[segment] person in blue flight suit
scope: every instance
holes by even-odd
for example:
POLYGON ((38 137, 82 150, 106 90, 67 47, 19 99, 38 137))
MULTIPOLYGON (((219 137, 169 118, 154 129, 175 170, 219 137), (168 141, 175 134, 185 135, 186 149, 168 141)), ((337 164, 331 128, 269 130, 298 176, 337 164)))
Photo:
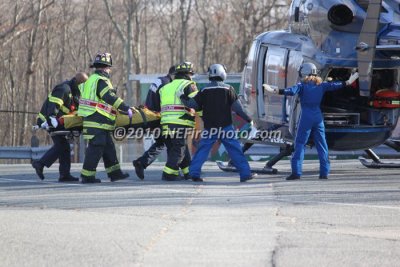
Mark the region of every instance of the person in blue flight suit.
POLYGON ((189 167, 189 175, 195 183, 204 181, 200 176, 202 166, 207 159, 210 151, 214 143, 219 140, 222 142, 232 160, 234 166, 239 170, 240 178, 240 182, 245 182, 254 178, 256 175, 251 173, 249 165, 243 153, 239 142, 236 138, 234 129, 232 123, 232 110, 252 126, 252 119, 244 112, 233 87, 227 84, 223 83, 227 76, 225 66, 218 64, 212 64, 208 70, 210 83, 208 84, 191 99, 182 99, 188 106, 197 110, 202 110, 202 117, 204 124, 204 130, 201 135, 201 139, 196 152, 189 167))
POLYGON ((320 179, 327 179, 330 169, 330 165, 328 155, 328 148, 325 136, 325 128, 323 120, 323 115, 321 111, 320 106, 324 93, 328 91, 332 91, 340 89, 352 84, 358 77, 357 71, 351 75, 347 81, 325 82, 318 76, 318 68, 312 63, 303 63, 300 68, 299 73, 301 82, 292 87, 284 89, 271 88, 269 85, 265 84, 263 86, 266 91, 271 93, 288 95, 292 96, 298 94, 300 98, 300 102, 302 111, 298 125, 297 133, 295 139, 294 152, 291 161, 292 173, 285 180, 293 180, 300 179, 302 172, 302 165, 304 157, 305 146, 311 134, 317 150, 320 163, 320 179))
MULTIPOLYGON (((142 180, 144 179, 144 170, 150 165, 151 165, 160 153, 164 150, 165 146, 164 139, 162 135, 158 135, 160 136, 155 136, 154 140, 155 142, 151 145, 149 149, 143 153, 143 155, 132 162, 133 166, 134 166, 136 175, 142 180)), ((169 70, 167 75, 159 77, 150 85, 148 93, 146 98, 145 105, 149 110, 156 112, 161 112, 160 100, 158 92, 163 86, 169 83, 173 80, 175 71, 175 66, 170 66, 169 70)))

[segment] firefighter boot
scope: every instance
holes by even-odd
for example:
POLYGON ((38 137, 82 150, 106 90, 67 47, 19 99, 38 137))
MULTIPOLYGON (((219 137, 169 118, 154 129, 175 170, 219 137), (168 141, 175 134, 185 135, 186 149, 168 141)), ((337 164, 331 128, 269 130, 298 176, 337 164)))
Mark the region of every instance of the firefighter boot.
POLYGON ((129 177, 129 174, 128 173, 124 173, 120 170, 116 170, 118 171, 115 171, 109 174, 109 175, 111 182, 115 182, 116 181, 125 179, 129 177))
POLYGON ((142 163, 138 160, 135 160, 132 162, 135 169, 135 172, 139 179, 143 180, 144 178, 144 169, 145 169, 142 163))
POLYGON ((60 176, 58 181, 61 182, 78 182, 79 180, 79 178, 75 177, 70 174, 66 175, 64 175, 60 176))
POLYGON ((178 181, 183 180, 181 179, 183 178, 178 175, 169 174, 165 172, 163 172, 162 175, 162 180, 167 181, 178 181))
POLYGON ((82 176, 81 174, 81 183, 85 184, 88 183, 101 183, 101 180, 96 178, 93 176, 82 176))
POLYGON ((43 179, 45 178, 43 172, 44 166, 40 161, 36 161, 36 160, 32 162, 32 166, 35 170, 38 176, 41 180, 45 180, 43 179))

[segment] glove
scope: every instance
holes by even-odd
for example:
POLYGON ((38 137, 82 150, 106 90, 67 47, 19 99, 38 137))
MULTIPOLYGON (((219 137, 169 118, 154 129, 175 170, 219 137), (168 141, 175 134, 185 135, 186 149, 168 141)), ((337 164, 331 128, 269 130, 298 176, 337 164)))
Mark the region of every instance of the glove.
POLYGON ((49 127, 48 123, 47 122, 46 120, 45 122, 43 122, 40 126, 40 128, 44 129, 48 129, 49 127))
POLYGON ((50 122, 53 128, 57 128, 59 123, 58 122, 57 118, 53 116, 50 117, 50 122))
POLYGON ((130 107, 128 110, 128 116, 131 121, 133 114, 133 112, 131 108, 130 107))
POLYGON ((241 127, 241 129, 239 131, 239 138, 246 139, 252 139, 252 135, 254 135, 255 134, 253 129, 255 129, 256 132, 257 130, 254 125, 254 122, 252 121, 248 123, 247 123, 241 127))
POLYGON ((255 139, 258 133, 258 130, 255 125, 253 121, 251 121, 250 124, 250 131, 248 137, 249 140, 254 139, 255 139))
POLYGON ((277 94, 279 93, 279 90, 277 88, 273 88, 267 84, 263 84, 263 89, 266 91, 270 93, 277 94))
POLYGON ((352 74, 351 75, 347 81, 345 81, 345 83, 347 86, 350 85, 356 81, 359 77, 359 76, 358 72, 356 72, 352 74))

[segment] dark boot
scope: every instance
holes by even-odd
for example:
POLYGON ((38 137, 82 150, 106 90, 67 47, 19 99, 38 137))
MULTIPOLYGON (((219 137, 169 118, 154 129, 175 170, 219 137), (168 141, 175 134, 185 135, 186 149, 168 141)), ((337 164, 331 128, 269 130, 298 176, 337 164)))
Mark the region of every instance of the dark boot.
POLYGON ((120 170, 115 172, 114 172, 110 174, 109 175, 111 182, 115 182, 116 181, 125 179, 129 177, 129 174, 128 173, 124 173, 120 170))
POLYGON ((61 182, 78 182, 79 180, 79 178, 75 177, 70 174, 66 175, 60 176, 58 181, 61 182))
POLYGON ((328 179, 328 176, 326 175, 321 175, 320 174, 319 179, 328 179))
POLYGON ((135 169, 135 172, 139 179, 143 180, 144 178, 144 169, 145 169, 142 163, 138 160, 135 160, 132 162, 135 169))
POLYGON ((193 182, 203 182, 204 180, 202 178, 198 177, 193 177, 191 178, 193 182))
POLYGON ((241 182, 245 182, 249 180, 251 180, 257 177, 257 174, 256 173, 252 173, 249 177, 245 178, 241 178, 240 181, 241 182))
POLYGON ((89 177, 87 177, 81 176, 81 183, 85 184, 88 183, 101 183, 101 180, 94 177, 95 176, 89 177))
POLYGON ((287 177, 286 176, 286 180, 295 180, 300 179, 300 176, 292 174, 290 175, 287 177))
POLYGON ((41 180, 45 180, 43 179, 45 178, 43 173, 44 165, 45 164, 43 164, 39 161, 36 160, 32 162, 32 166, 35 170, 38 176, 41 180))
POLYGON ((203 182, 204 180, 202 178, 198 177, 193 177, 189 174, 185 174, 184 177, 185 180, 192 180, 194 182, 203 182))
POLYGON ((167 181, 181 181, 182 179, 183 178, 177 175, 167 174, 168 173, 163 172, 162 176, 162 180, 167 181))

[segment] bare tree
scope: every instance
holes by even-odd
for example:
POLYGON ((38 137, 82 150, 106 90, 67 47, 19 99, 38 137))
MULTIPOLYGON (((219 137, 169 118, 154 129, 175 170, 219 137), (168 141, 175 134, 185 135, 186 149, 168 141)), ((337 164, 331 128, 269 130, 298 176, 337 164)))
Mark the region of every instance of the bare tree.
MULTIPOLYGON (((152 2, 152 10, 155 14, 154 18, 157 22, 160 30, 158 35, 163 37, 157 39, 161 40, 156 45, 163 50, 164 46, 168 48, 169 60, 169 65, 177 64, 177 52, 179 49, 177 45, 179 34, 179 25, 176 20, 177 12, 175 6, 174 0, 168 1, 161 0, 157 0, 152 2)), ((161 59, 162 53, 159 48, 157 51, 160 55, 157 58, 161 59)), ((162 64, 158 64, 159 67, 162 64)), ((160 70, 157 71, 160 72, 160 70)))
POLYGON ((205 70, 210 63, 222 63, 228 66, 229 71, 240 71, 254 36, 264 31, 285 25, 285 13, 288 7, 281 4, 283 0, 229 0, 225 1, 175 0, 103 0, 99 6, 99 0, 82 0, 78 1, 60 0, 38 0, 34 1, 20 0, 2 0, 0 4, 0 9, 7 12, 0 12, 0 72, 2 79, 0 83, 0 118, 5 124, 0 129, 0 142, 4 145, 29 145, 29 128, 47 95, 54 85, 62 80, 72 77, 75 71, 89 71, 88 66, 95 53, 102 50, 113 51, 113 83, 117 88, 126 84, 128 94, 127 100, 133 104, 133 93, 128 80, 130 73, 163 73, 172 65, 184 60, 191 60, 200 72, 205 70))
POLYGON ((188 32, 189 22, 192 5, 192 0, 180 0, 180 9, 179 7, 180 13, 181 23, 180 44, 180 54, 179 58, 181 62, 185 60, 187 56, 187 48, 188 32))
MULTIPOLYGON (((43 12, 43 0, 38 0, 37 7, 33 2, 31 8, 34 13, 34 17, 33 26, 29 33, 27 47, 26 73, 25 74, 25 85, 26 93, 24 94, 23 105, 23 111, 27 112, 29 108, 31 102, 29 101, 30 97, 30 92, 29 88, 32 86, 31 82, 33 75, 35 71, 34 66, 35 68, 35 46, 36 46, 38 30, 41 23, 42 16, 43 12)), ((20 132, 19 145, 23 144, 24 137, 27 132, 28 118, 27 113, 23 113, 22 118, 22 123, 20 132)))
POLYGON ((236 44, 238 55, 238 59, 237 66, 243 66, 250 46, 250 40, 257 34, 262 32, 266 30, 265 25, 269 29, 275 28, 272 24, 277 24, 280 22, 276 19, 272 20, 271 17, 271 11, 276 8, 276 3, 282 1, 274 0, 231 0, 232 16, 235 20, 235 22, 239 25, 238 32, 238 36, 240 41, 236 44), (269 23, 264 23, 267 21, 269 23))
POLYGON ((209 4, 205 1, 195 0, 195 10, 199 19, 201 22, 203 30, 202 38, 202 42, 201 53, 199 61, 199 67, 204 71, 206 71, 207 67, 206 66, 206 57, 208 42, 209 37, 210 19, 211 15, 207 12, 209 4))

